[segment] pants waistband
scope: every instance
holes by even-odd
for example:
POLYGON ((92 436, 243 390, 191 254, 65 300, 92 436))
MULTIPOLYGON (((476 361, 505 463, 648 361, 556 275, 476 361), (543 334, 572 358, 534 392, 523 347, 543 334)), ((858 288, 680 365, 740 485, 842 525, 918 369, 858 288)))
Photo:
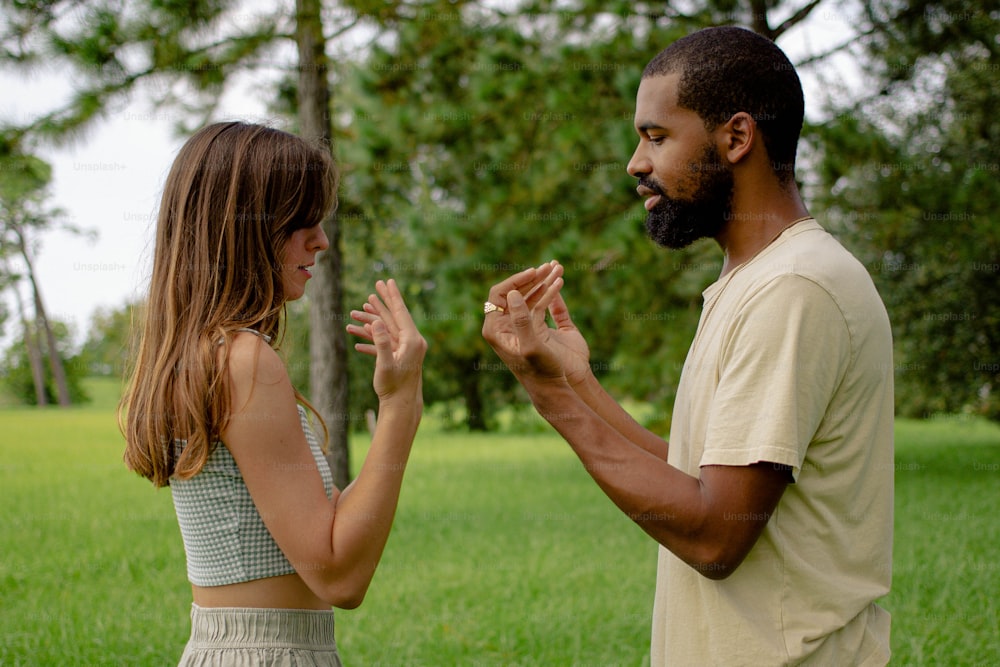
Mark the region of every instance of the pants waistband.
POLYGON ((192 630, 189 644, 194 648, 226 648, 278 646, 292 648, 315 649, 335 649, 334 612, 321 610, 249 608, 207 608, 192 604, 192 630))

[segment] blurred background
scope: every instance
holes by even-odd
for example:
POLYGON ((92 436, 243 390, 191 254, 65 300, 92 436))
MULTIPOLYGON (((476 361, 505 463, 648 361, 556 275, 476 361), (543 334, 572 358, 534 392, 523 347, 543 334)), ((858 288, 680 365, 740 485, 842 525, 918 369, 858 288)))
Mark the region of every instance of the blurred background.
POLYGON ((131 327, 142 317, 160 191, 176 151, 194 128, 230 118, 266 123, 329 144, 340 167, 340 207, 324 224, 334 244, 317 267, 306 298, 289 304, 282 348, 295 383, 322 413, 330 430, 330 460, 341 488, 367 452, 366 414, 374 405, 370 359, 351 352, 343 324, 380 278, 396 277, 429 344, 424 386, 427 405, 378 581, 361 609, 338 613, 338 643, 350 665, 646 665, 656 545, 607 500, 480 337, 482 305, 492 284, 517 270, 557 257, 566 267, 565 297, 592 351, 592 365, 608 390, 648 427, 665 435, 681 365, 694 333, 705 289, 721 270, 721 251, 708 239, 678 253, 657 248, 644 234, 645 211, 625 168, 638 139, 631 125, 642 67, 669 42, 702 27, 735 23, 773 38, 796 65, 806 93, 806 119, 796 175, 812 213, 862 261, 879 287, 894 326, 897 411, 895 446, 896 518, 892 593, 881 603, 892 613, 894 665, 995 665, 998 647, 1000 468, 1000 152, 1000 6, 990 3, 879 0, 489 1, 0 0, 0 665, 161 665, 175 662, 187 638, 190 599, 171 498, 124 469, 114 411, 128 363, 131 327))
POLYGON ((995 304, 1000 291, 1000 119, 1000 9, 988 3, 877 0, 626 2, 579 0, 510 2, 319 0, 275 3, 229 0, 3 1, 0 34, 0 332, 4 403, 85 403, 84 376, 121 377, 126 364, 130 322, 146 291, 159 193, 174 153, 194 128, 221 118, 262 122, 330 142, 341 171, 340 208, 327 224, 335 244, 307 299, 290 305, 284 348, 296 384, 317 401, 342 444, 373 405, 368 360, 349 353, 342 325, 379 278, 393 276, 402 284, 430 347, 425 386, 430 413, 456 429, 534 428, 516 384, 479 336, 482 303, 491 284, 513 272, 555 257, 566 266, 565 297, 592 349, 595 371, 613 394, 632 403, 646 424, 665 430, 681 365, 698 319, 702 290, 717 278, 722 254, 711 240, 677 253, 656 248, 644 235, 644 210, 625 168, 636 141, 631 119, 642 66, 673 39, 705 26, 736 23, 769 36, 790 55, 804 81, 807 119, 796 172, 812 213, 867 265, 887 305, 894 326, 898 413, 918 417, 954 412, 1000 419, 1000 320, 995 304))

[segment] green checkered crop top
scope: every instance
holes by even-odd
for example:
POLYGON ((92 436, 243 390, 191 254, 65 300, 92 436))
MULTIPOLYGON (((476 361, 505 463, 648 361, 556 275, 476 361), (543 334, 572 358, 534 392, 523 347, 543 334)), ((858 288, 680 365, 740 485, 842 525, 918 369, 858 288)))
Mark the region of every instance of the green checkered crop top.
MULTIPOLYGON (((217 443, 201 472, 186 480, 171 479, 170 486, 186 554, 188 579, 193 584, 204 587, 225 585, 292 573, 294 569, 265 526, 247 488, 237 465, 224 443, 217 443)), ((333 478, 327 462, 302 406, 298 406, 302 427, 322 478, 328 498, 333 493, 333 478)), ((177 440, 175 450, 179 455, 186 443, 177 440)))

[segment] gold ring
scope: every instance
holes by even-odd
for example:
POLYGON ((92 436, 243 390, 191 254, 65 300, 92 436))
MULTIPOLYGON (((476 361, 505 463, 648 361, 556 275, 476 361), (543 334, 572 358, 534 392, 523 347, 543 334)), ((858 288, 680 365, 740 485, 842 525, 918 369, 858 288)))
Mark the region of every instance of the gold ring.
POLYGON ((484 315, 496 311, 503 313, 505 309, 489 301, 484 302, 484 315))

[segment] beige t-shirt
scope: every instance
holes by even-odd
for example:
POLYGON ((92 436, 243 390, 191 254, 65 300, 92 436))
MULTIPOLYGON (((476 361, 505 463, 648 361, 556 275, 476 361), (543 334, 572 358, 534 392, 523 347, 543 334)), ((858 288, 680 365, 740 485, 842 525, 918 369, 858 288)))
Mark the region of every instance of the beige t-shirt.
POLYGON ((763 461, 791 466, 795 483, 789 485, 755 546, 737 570, 724 580, 707 579, 661 546, 653 618, 651 666, 885 665, 889 657, 889 615, 873 601, 889 592, 893 520, 893 374, 891 332, 885 309, 865 268, 814 220, 795 224, 758 255, 705 290, 705 306, 680 379, 671 427, 668 463, 695 477, 702 465, 743 466, 763 461))

